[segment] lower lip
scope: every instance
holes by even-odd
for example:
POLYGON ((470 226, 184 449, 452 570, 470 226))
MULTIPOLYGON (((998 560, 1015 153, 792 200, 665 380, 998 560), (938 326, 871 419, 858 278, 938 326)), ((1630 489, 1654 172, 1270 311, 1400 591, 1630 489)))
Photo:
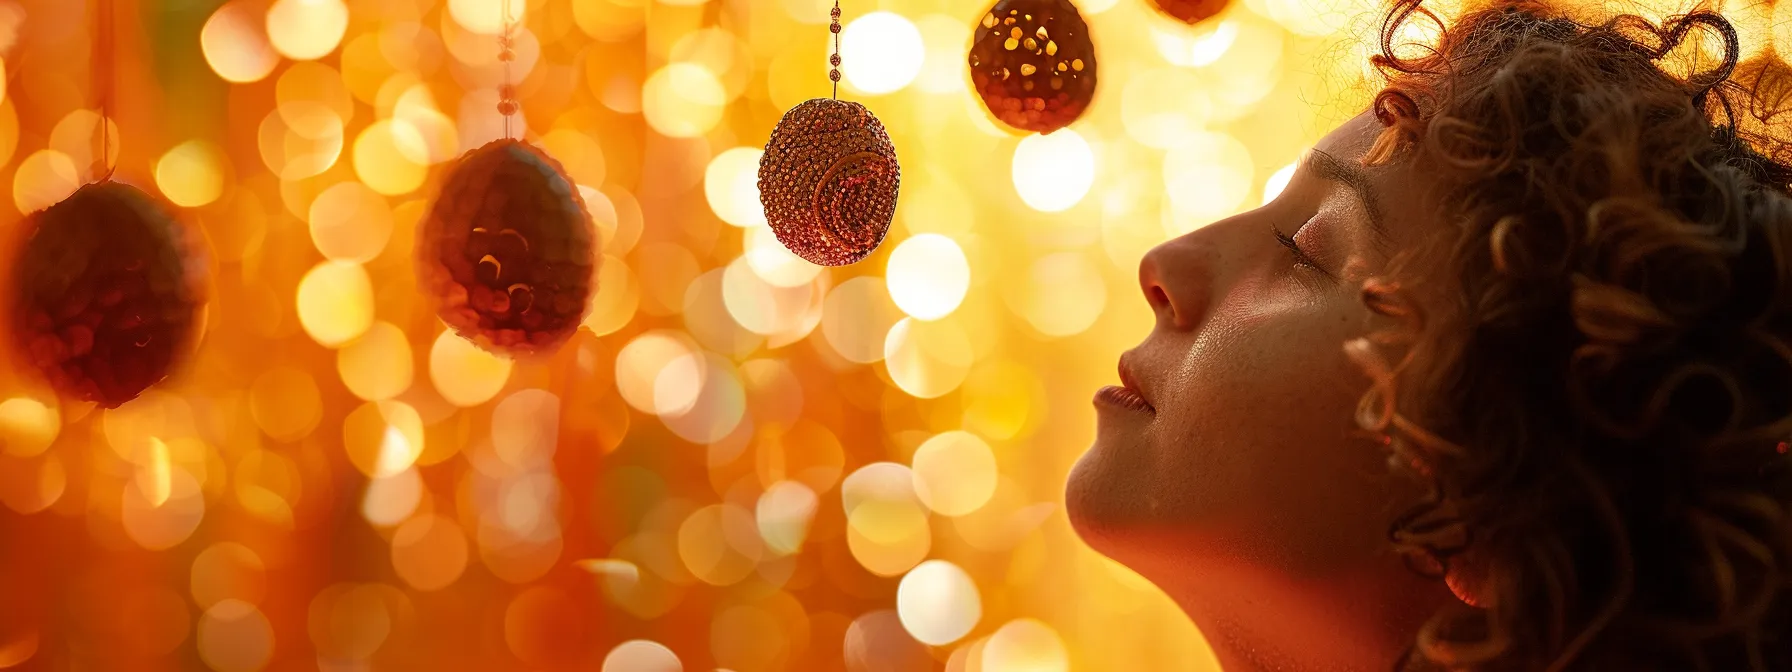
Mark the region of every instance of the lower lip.
POLYGON ((1155 414, 1155 408, 1135 391, 1121 386, 1105 386, 1095 394, 1095 403, 1147 414, 1155 414))

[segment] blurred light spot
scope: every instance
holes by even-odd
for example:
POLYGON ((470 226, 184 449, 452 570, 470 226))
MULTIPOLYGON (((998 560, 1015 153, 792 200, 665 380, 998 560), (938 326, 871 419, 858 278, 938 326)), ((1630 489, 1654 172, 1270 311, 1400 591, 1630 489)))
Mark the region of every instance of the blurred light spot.
POLYGON ((401 611, 406 605, 403 594, 384 585, 339 583, 323 589, 311 600, 308 611, 307 629, 319 659, 333 661, 358 661, 372 656, 386 641, 393 629, 394 607, 401 611))
POLYGON ((283 180, 298 180, 321 174, 335 164, 341 153, 343 142, 343 120, 327 106, 314 102, 287 103, 265 116, 257 132, 258 147, 264 165, 283 180), (295 123, 287 121, 288 116, 299 121, 295 123))
POLYGON ((955 240, 939 234, 923 233, 904 240, 890 255, 886 274, 890 295, 895 304, 910 316, 922 320, 936 320, 949 314, 961 304, 969 288, 970 270, 964 253, 955 240))
POLYGON ((722 293, 727 311, 740 326, 758 335, 774 335, 796 329, 808 314, 815 290, 810 284, 791 286, 779 286, 771 284, 754 272, 743 256, 731 262, 723 272, 722 293))
MULTIPOLYGON (((401 523, 415 511, 425 494, 425 489, 420 477, 415 469, 406 469, 393 475, 375 478, 370 481, 361 501, 361 514, 369 522, 378 527, 390 527, 401 523)), ((391 435, 398 435, 395 430, 391 435)))
POLYGON ((350 461, 360 473, 372 478, 382 478, 396 475, 412 466, 421 456, 425 448, 426 435, 421 415, 411 406, 399 401, 364 402, 342 419, 342 437, 343 447, 350 461))
POLYGON ((154 551, 170 548, 187 539, 198 526, 205 513, 204 497, 197 482, 184 469, 172 470, 170 481, 170 498, 160 506, 153 505, 145 496, 141 488, 124 488, 120 502, 121 512, 120 519, 128 536, 141 547, 154 551))
POLYGON ((701 66, 689 63, 675 62, 661 68, 650 75, 643 86, 642 101, 642 112, 651 127, 660 134, 670 137, 693 137, 705 134, 720 121, 727 101, 723 86, 713 73, 701 66))
POLYGON ((423 514, 409 520, 396 530, 391 539, 391 561, 397 575, 414 589, 425 591, 433 591, 449 586, 460 577, 466 566, 468 558, 467 541, 459 526, 450 519, 428 514, 423 514))
POLYGON ((979 592, 967 573, 956 565, 944 560, 935 559, 921 563, 903 577, 898 587, 896 602, 897 612, 905 629, 918 640, 931 646, 944 646, 962 638, 976 626, 982 612, 979 592))
POLYGON ((884 94, 900 90, 914 80, 921 70, 926 52, 921 33, 906 17, 887 11, 875 11, 863 15, 846 24, 839 37, 843 76, 852 87, 869 94, 884 94))
POLYGON ((1008 622, 990 636, 984 647, 982 659, 982 669, 989 672, 1065 672, 1069 670, 1068 654, 1062 641, 1054 629, 1042 622, 1032 618, 1023 618, 1008 622))
POLYGON ((962 431, 950 431, 933 436, 918 447, 912 459, 913 486, 916 496, 932 511, 949 516, 960 516, 976 510, 989 500, 996 486, 997 468, 995 457, 987 443, 975 435, 962 431))
POLYGON ((904 316, 887 291, 884 280, 873 276, 860 276, 845 281, 830 292, 825 302, 822 329, 825 340, 841 357, 853 362, 868 364, 883 360, 886 334, 904 316))
POLYGON ((561 420, 561 402, 558 396, 545 390, 532 388, 514 392, 498 403, 493 410, 491 424, 492 451, 508 465, 519 470, 549 467, 558 439, 561 420))
POLYGON ((297 311, 301 326, 314 341, 326 347, 337 347, 362 335, 372 325, 374 309, 371 282, 366 272, 359 264, 345 261, 326 261, 318 264, 304 275, 297 287, 297 311))
POLYGON ((761 483, 768 488, 785 479, 798 481, 816 493, 827 493, 839 481, 845 464, 845 451, 839 440, 827 427, 812 421, 798 419, 794 425, 782 431, 767 430, 755 446, 755 470, 761 483))
POLYGON ((1145 146, 1160 149, 1172 147, 1205 128, 1213 114, 1210 83, 1205 81, 1194 71, 1185 68, 1164 67, 1140 70, 1130 74, 1121 91, 1121 120, 1128 137, 1145 146))
POLYGON ((18 633, 4 641, 0 641, 0 668, 8 668, 17 666, 31 659, 39 649, 39 635, 36 629, 28 629, 18 633))
POLYGON ((918 398, 935 398, 949 393, 962 383, 973 361, 971 345, 963 330, 952 321, 921 322, 911 317, 900 320, 889 330, 884 343, 884 360, 892 381, 902 390, 918 398))
POLYGON ((102 137, 101 117, 96 110, 76 109, 64 115, 52 130, 49 139, 49 149, 68 155, 82 181, 96 180, 95 169, 103 171, 105 166, 116 166, 123 137, 115 120, 108 121, 105 126, 110 133, 109 143, 102 137), (108 150, 102 166, 97 153, 103 146, 108 150))
POLYGON ((30 397, 12 397, 0 403, 0 452, 17 457, 32 457, 40 454, 52 444, 60 432, 61 420, 58 410, 30 397))
POLYGON ((801 549, 818 504, 818 498, 815 492, 800 482, 792 481, 781 481, 770 486, 760 497, 756 507, 756 518, 760 534, 767 548, 777 555, 790 555, 801 549))
POLYGON ((364 400, 375 401, 393 398, 410 388, 414 376, 412 350, 405 333, 397 326, 385 321, 376 321, 359 337, 349 342, 337 351, 337 371, 345 386, 352 394, 364 400))
POLYGON ((1175 65, 1189 67, 1207 66, 1215 62, 1231 48, 1239 34, 1238 23, 1232 20, 1226 20, 1191 34, 1184 26, 1176 25, 1165 28, 1152 27, 1151 36, 1159 51, 1166 60, 1175 65))
POLYGON ((349 10, 342 0, 276 0, 268 10, 265 26, 273 49, 293 60, 315 60, 333 52, 342 39, 348 25, 349 10))
POLYGON ((630 323, 638 310, 640 299, 640 287, 634 272, 624 259, 605 254, 599 269, 597 286, 599 290, 593 293, 591 301, 592 305, 582 324, 595 335, 602 336, 616 332, 630 323))
POLYGON ((150 436, 149 443, 150 453, 148 463, 139 472, 137 483, 142 494, 151 507, 159 507, 167 502, 171 495, 172 479, 170 459, 167 444, 158 438, 150 436))
POLYGON ((612 559, 588 559, 576 561, 575 566, 594 575, 609 577, 631 582, 639 580, 640 576, 640 571, 638 566, 626 560, 612 559))
POLYGON ((238 599, 225 599, 211 606, 199 619, 197 630, 197 647, 199 656, 208 667, 219 672, 253 672, 261 669, 271 660, 274 648, 274 632, 267 618, 252 604, 238 599))
POLYGON ((688 410, 674 414, 661 414, 662 421, 679 436, 694 443, 715 443, 729 436, 739 425, 745 414, 745 394, 730 360, 711 353, 703 353, 700 361, 695 357, 676 360, 664 370, 656 384, 656 404, 661 383, 669 383, 668 404, 677 404, 685 393, 678 387, 686 384, 692 374, 682 369, 686 366, 701 368, 694 376, 703 382, 696 389, 688 410))
POLYGON ((448 10, 456 24, 469 31, 486 35, 497 35, 504 31, 504 13, 508 9, 511 25, 517 26, 524 25, 527 2, 520 0, 448 0, 448 10))
POLYGON ((676 332, 657 330, 636 337, 618 352, 615 377, 618 390, 629 405, 642 412, 657 415, 667 415, 686 412, 695 401, 695 392, 701 384, 697 353, 676 332), (666 391, 660 393, 661 379, 669 364, 684 359, 674 378, 665 381, 666 391), (663 408, 657 404, 662 399, 673 405, 663 408))
POLYGON ((1262 203, 1266 205, 1274 200, 1288 185, 1298 165, 1291 163, 1279 169, 1267 179, 1263 188, 1262 203))
POLYGON ((748 604, 738 604, 717 611, 711 622, 710 637, 711 648, 717 664, 725 669, 758 670, 780 669, 790 643, 786 631, 801 624, 785 622, 764 607, 748 604))
POLYGON ((705 194, 711 209, 724 221, 737 227, 751 227, 765 224, 766 220, 758 188, 758 169, 763 150, 752 147, 735 147, 720 153, 711 160, 705 172, 705 194))
POLYGON ((285 442, 296 441, 309 435, 322 417, 322 403, 319 391, 314 381, 306 371, 284 365, 276 365, 265 369, 256 377, 249 390, 250 411, 256 423, 270 438, 285 442))
POLYGON ((45 209, 72 194, 81 184, 80 170, 69 156, 61 152, 47 149, 37 151, 26 157, 17 167, 14 178, 13 193, 14 202, 20 213, 28 214, 45 209))
POLYGON ((919 505, 911 501, 891 500, 870 500, 854 508, 848 518, 848 547, 854 558, 867 570, 879 576, 895 576, 907 571, 925 558, 931 547, 931 529, 924 511, 919 505))
POLYGON ((157 187, 171 202, 182 207, 198 207, 215 201, 222 194, 224 179, 224 155, 216 146, 202 140, 190 140, 174 147, 157 160, 154 171, 157 187))
POLYGON ((279 62, 279 56, 270 46, 264 26, 248 3, 238 0, 225 3, 212 14, 201 29, 200 42, 205 59, 213 71, 224 80, 235 83, 255 82, 265 78, 279 62))
POLYGON ((411 157, 417 154, 427 155, 428 144, 417 128, 408 121, 396 120, 380 120, 368 126, 356 138, 353 149, 353 164, 357 177, 374 191, 390 196, 396 196, 411 193, 421 186, 427 174, 426 166, 411 157), (424 149, 407 152, 406 147, 424 149))
POLYGON ((783 246, 769 226, 758 225, 747 228, 743 234, 743 257, 755 275, 774 287, 795 287, 808 284, 825 269, 799 257, 783 246))
POLYGON ((848 626, 844 635, 843 654, 848 670, 856 672, 926 670, 936 669, 939 665, 924 645, 914 639, 902 625, 899 615, 894 610, 879 610, 862 615, 848 626))
POLYGON ((68 471, 54 452, 31 458, 21 458, 0 454, 0 500, 10 509, 18 513, 28 515, 42 511, 58 502, 66 490, 68 482, 68 471))
POLYGON ((602 672, 683 672, 682 664, 676 654, 670 649, 656 642, 645 640, 630 640, 619 644, 606 655, 602 665, 602 672))
POLYGON ((716 504, 699 509, 686 518, 677 531, 679 556, 690 573, 706 583, 719 586, 732 585, 748 577, 763 554, 763 546, 753 514, 734 504, 716 504))
POLYGON ((960 18, 946 14, 934 13, 919 18, 915 24, 925 46, 925 55, 916 82, 917 87, 929 93, 951 93, 966 89, 965 50, 971 39, 971 29, 960 18))
POLYGON ((1101 273, 1082 253, 1060 252, 1035 259, 1029 266, 1025 282, 1010 284, 1005 295, 1013 309, 1041 334, 1052 337, 1064 337, 1081 333, 1090 328, 1101 315, 1107 302, 1107 289, 1101 273))
POLYGON ((311 202, 308 219, 311 238, 318 251, 329 259, 346 262, 363 263, 373 260, 384 250, 394 226, 392 212, 384 197, 358 182, 344 181, 327 188, 311 202))
POLYGON ((457 406, 468 407, 480 405, 494 397, 508 381, 512 368, 512 361, 488 353, 448 330, 439 335, 431 348, 429 364, 431 379, 435 387, 445 400, 457 406))
POLYGON ((194 558, 191 564, 189 581, 193 602, 202 608, 209 608, 227 599, 236 599, 252 604, 258 603, 264 594, 266 580, 264 563, 258 554, 242 544, 227 541, 212 544, 194 558))
POLYGON ((1017 192, 1026 205, 1042 212, 1059 212, 1070 208, 1082 200, 1093 184, 1095 169, 1093 150, 1081 135, 1070 129, 1062 129, 1047 135, 1030 135, 1021 139, 1015 148, 1012 164, 1012 179, 1017 192))
MULTIPOLYGON (((1204 132, 1193 135, 1167 152, 1164 157, 1163 176, 1166 192, 1177 213, 1191 219, 1198 226, 1235 213, 1248 197, 1254 166, 1246 146, 1230 135, 1204 132)), ((1188 231, 1166 231, 1172 235, 1179 235, 1188 231)))

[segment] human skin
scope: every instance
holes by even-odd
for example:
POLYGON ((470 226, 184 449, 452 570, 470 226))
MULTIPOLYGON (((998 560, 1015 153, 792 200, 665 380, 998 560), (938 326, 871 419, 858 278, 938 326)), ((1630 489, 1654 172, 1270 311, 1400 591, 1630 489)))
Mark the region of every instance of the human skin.
POLYGON ((1444 582, 1412 572, 1388 544, 1389 523, 1419 498, 1418 485, 1388 470, 1386 449, 1355 429, 1354 412, 1369 380, 1344 354, 1344 344, 1388 324, 1361 304, 1361 284, 1381 271, 1395 253, 1441 225, 1432 182, 1422 165, 1404 161, 1366 168, 1360 160, 1383 127, 1367 112, 1339 126, 1304 156, 1287 188, 1269 205, 1198 229, 1154 248, 1140 264, 1140 285, 1157 318, 1149 337, 1120 359, 1122 384, 1097 393, 1098 437, 1070 475, 1065 498, 1073 526, 1094 549, 1131 568, 1166 591, 1202 629, 1226 670, 1388 670, 1429 615, 1453 596, 1444 582), (1277 237, 1291 237, 1298 254, 1277 237))

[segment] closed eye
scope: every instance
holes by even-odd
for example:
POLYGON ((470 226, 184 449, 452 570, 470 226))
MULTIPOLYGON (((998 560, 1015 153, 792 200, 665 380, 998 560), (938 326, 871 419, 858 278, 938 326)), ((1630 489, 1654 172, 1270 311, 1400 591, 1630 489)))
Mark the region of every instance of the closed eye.
POLYGON ((1313 259, 1306 251, 1302 249, 1292 236, 1284 233, 1272 224, 1270 228, 1277 241, 1289 251, 1296 265, 1308 267, 1330 278, 1337 279, 1333 275, 1318 264, 1313 259))

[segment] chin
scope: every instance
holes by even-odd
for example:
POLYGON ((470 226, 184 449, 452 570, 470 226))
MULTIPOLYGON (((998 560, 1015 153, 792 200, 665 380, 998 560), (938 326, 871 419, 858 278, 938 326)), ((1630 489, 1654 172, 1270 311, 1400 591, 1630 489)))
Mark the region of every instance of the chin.
POLYGON ((1072 527, 1083 540, 1095 550, 1111 558, 1119 559, 1125 552, 1127 542, 1141 526, 1149 509, 1150 496, 1145 493, 1148 482, 1141 471, 1128 468, 1126 458, 1115 455, 1115 447, 1098 438, 1095 444, 1079 458, 1068 477, 1065 490, 1065 504, 1067 516, 1072 527))

